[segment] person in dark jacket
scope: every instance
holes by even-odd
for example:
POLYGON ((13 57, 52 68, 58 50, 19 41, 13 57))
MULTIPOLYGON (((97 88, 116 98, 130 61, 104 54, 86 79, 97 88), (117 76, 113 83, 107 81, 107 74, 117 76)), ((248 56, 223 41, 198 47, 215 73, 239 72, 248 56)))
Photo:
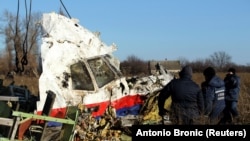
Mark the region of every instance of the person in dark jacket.
POLYGON ((224 79, 226 89, 225 98, 226 105, 225 112, 224 121, 222 122, 227 123, 238 122, 239 114, 237 106, 239 96, 240 86, 240 77, 236 75, 236 70, 233 68, 229 68, 227 72, 227 74, 224 79))
POLYGON ((181 125, 189 125, 200 124, 200 118, 203 112, 204 108, 204 102, 200 87, 192 79, 192 69, 190 66, 186 66, 182 68, 182 69, 179 73, 179 77, 180 78, 171 80, 161 91, 159 95, 158 100, 159 115, 163 117, 165 113, 164 104, 166 99, 167 99, 170 95, 172 100, 170 114, 170 120, 172 124, 181 125))
POLYGON ((202 92, 204 97, 204 101, 205 107, 204 114, 208 119, 206 124, 219 124, 220 121, 223 117, 223 111, 225 107, 225 84, 223 80, 217 76, 215 71, 214 68, 210 67, 207 67, 203 72, 204 78, 205 76, 205 81, 201 83, 202 92))

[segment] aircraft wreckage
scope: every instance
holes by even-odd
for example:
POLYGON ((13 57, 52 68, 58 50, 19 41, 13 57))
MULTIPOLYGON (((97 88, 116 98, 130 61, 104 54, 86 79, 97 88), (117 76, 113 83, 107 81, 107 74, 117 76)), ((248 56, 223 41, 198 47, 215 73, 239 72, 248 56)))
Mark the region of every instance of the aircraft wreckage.
MULTIPOLYGON (((39 101, 37 101, 37 108, 34 114, 26 115, 24 113, 14 112, 14 116, 19 117, 23 117, 37 119, 44 121, 46 126, 52 125, 56 126, 74 123, 68 136, 76 135, 82 140, 108 136, 108 129, 116 130, 112 127, 119 125, 119 128, 115 128, 120 131, 123 127, 127 127, 137 123, 144 124, 156 123, 161 121, 157 111, 156 96, 163 86, 173 79, 173 75, 168 73, 158 64, 159 72, 156 74, 140 78, 133 79, 135 81, 130 81, 131 79, 123 76, 120 70, 120 61, 112 53, 117 50, 115 43, 109 46, 100 40, 100 34, 92 32, 80 25, 78 19, 71 19, 53 12, 43 14, 41 22, 43 30, 43 35, 41 47, 42 71, 39 80, 39 101), (77 107, 73 113, 78 117, 73 116, 71 121, 68 120, 72 107, 77 107), (58 119, 66 119, 66 121, 61 121, 58 119)), ((44 139, 49 136, 43 136, 39 137, 44 139)))

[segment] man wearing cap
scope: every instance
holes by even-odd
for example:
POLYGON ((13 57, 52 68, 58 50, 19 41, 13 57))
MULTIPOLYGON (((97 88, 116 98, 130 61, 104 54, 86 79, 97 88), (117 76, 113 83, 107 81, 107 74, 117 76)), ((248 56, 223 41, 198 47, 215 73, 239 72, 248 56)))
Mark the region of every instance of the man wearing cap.
POLYGON ((219 124, 220 121, 223 117, 223 111, 225 108, 225 84, 223 80, 215 74, 217 73, 213 67, 207 67, 203 72, 204 78, 205 76, 205 81, 201 83, 202 92, 204 97, 204 99, 205 109, 204 114, 207 120, 205 124, 213 124, 211 125, 219 124))
POLYGON ((232 123, 234 119, 234 122, 238 122, 235 120, 238 120, 239 116, 239 114, 237 106, 239 96, 240 86, 240 77, 236 75, 236 71, 235 68, 229 68, 226 75, 224 79, 226 89, 225 98, 226 106, 225 111, 224 122, 232 123))
POLYGON ((180 78, 171 80, 161 91, 159 95, 158 100, 159 115, 163 117, 165 113, 164 104, 166 99, 170 96, 171 96, 172 100, 170 114, 170 120, 173 124, 178 125, 190 125, 199 124, 201 114, 203 113, 204 107, 204 102, 200 87, 192 79, 192 69, 190 66, 186 66, 182 68, 182 69, 179 73, 180 78))

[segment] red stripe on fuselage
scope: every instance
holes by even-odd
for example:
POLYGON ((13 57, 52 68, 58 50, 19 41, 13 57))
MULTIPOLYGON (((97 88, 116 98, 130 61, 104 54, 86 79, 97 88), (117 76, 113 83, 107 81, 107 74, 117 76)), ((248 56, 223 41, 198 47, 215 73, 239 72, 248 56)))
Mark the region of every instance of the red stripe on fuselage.
MULTIPOLYGON (((144 101, 143 96, 139 95, 128 95, 114 101, 112 101, 111 106, 112 106, 117 110, 119 110, 123 108, 128 108, 132 107, 136 105, 142 105, 144 101)), ((97 108, 96 110, 98 111, 92 111, 92 116, 97 117, 102 116, 105 112, 105 111, 110 103, 109 101, 102 101, 104 102, 89 104, 85 105, 86 107, 90 109, 93 108, 93 109, 97 108)), ((60 118, 64 118, 66 114, 66 107, 62 108, 59 108, 53 109, 52 108, 50 116, 60 118)), ((39 111, 37 113, 38 115, 42 115, 40 114, 43 112, 39 111)))

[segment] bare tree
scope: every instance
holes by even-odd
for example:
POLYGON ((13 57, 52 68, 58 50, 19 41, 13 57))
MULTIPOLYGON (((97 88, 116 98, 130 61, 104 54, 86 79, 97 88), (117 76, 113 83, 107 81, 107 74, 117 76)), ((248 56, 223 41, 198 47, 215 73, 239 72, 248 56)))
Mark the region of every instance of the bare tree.
POLYGON ((20 19, 19 15, 15 16, 11 13, 7 11, 5 11, 4 16, 5 25, 3 29, 1 29, 1 33, 4 34, 5 38, 6 47, 6 54, 8 54, 7 58, 8 62, 8 66, 9 71, 15 70, 16 72, 21 74, 23 72, 29 72, 32 70, 36 70, 37 66, 37 56, 39 53, 39 47, 38 38, 41 32, 41 28, 39 27, 37 23, 41 16, 41 14, 37 13, 28 16, 28 17, 20 19))
POLYGON ((197 59, 194 61, 189 63, 189 64, 192 68, 194 73, 195 72, 202 72, 204 67, 204 63, 205 65, 204 61, 205 63, 204 59, 197 59))
POLYGON ((213 52, 215 53, 210 56, 211 61, 216 68, 218 68, 218 70, 222 70, 224 68, 229 64, 231 64, 231 59, 232 57, 225 52, 224 51, 221 51, 217 52, 213 52))
POLYGON ((214 64, 214 63, 211 59, 207 58, 204 60, 204 68, 211 66, 211 67, 215 67, 214 64))
POLYGON ((138 75, 136 76, 147 75, 149 73, 148 68, 148 63, 139 58, 134 55, 131 55, 127 57, 127 60, 123 61, 120 65, 122 73, 126 75, 131 75, 133 76, 138 75))
POLYGON ((184 57, 179 57, 180 62, 181 66, 184 66, 190 63, 188 59, 184 57))

